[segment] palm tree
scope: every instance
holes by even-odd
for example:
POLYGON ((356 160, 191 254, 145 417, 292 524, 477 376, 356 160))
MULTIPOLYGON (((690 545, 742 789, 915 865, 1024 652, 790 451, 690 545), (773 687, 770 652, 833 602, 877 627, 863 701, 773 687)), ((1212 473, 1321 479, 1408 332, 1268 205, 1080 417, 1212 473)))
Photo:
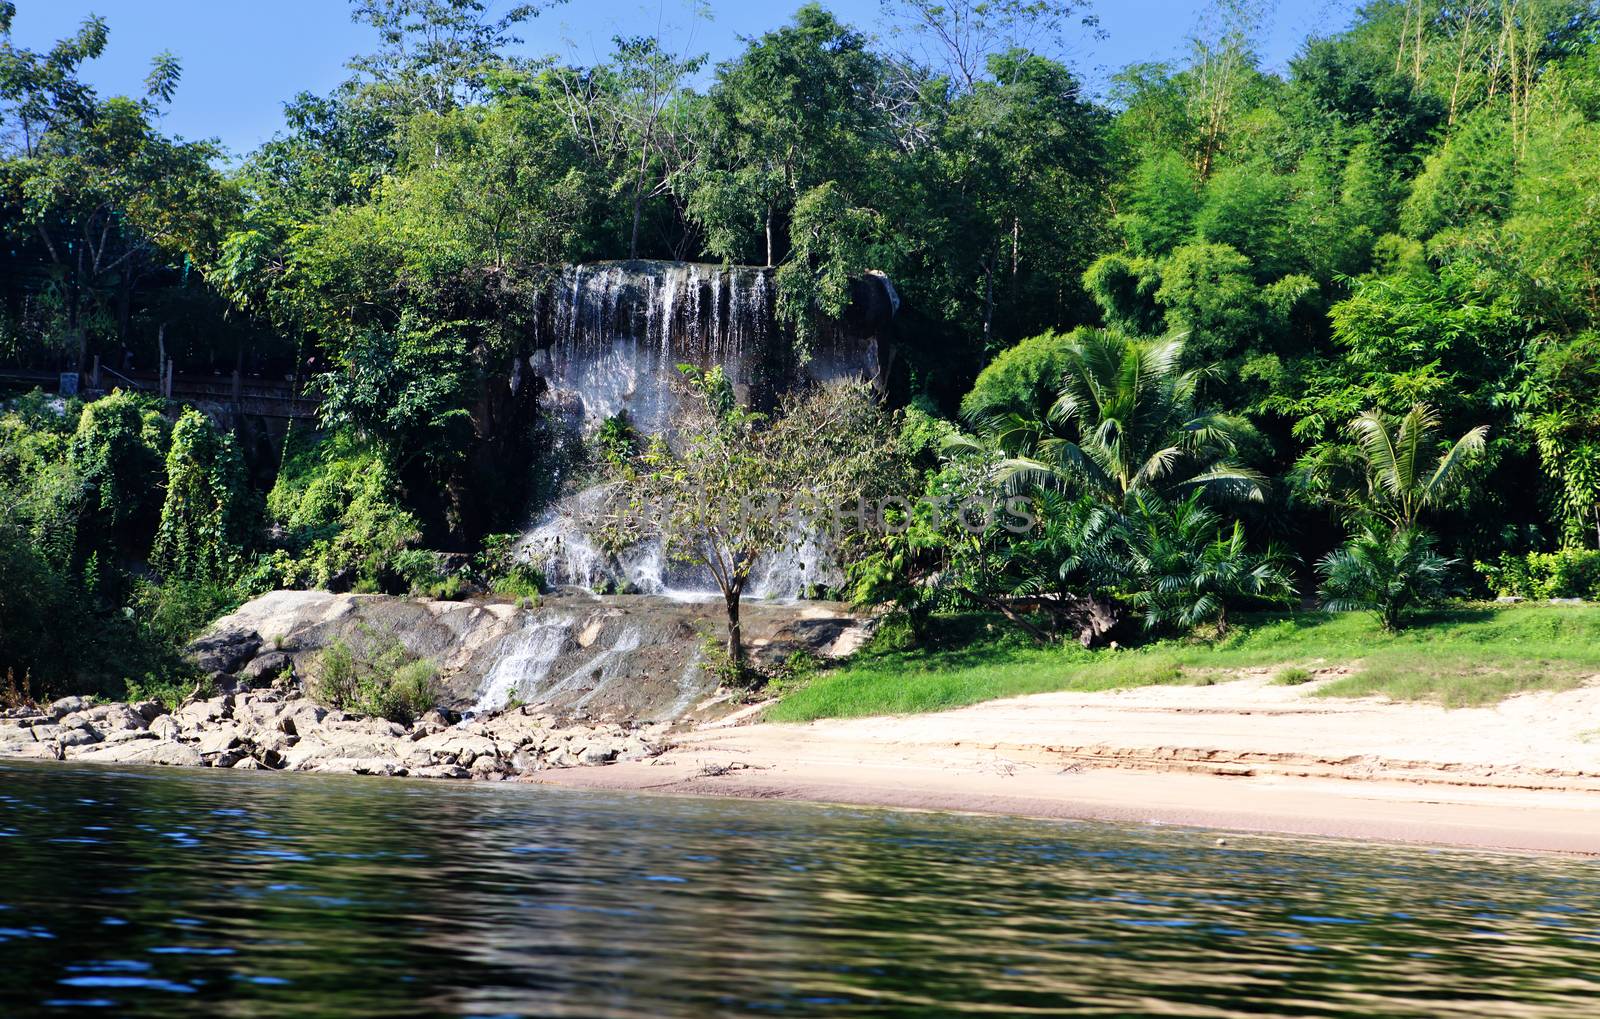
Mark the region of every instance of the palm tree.
MULTIPOLYGON (((1182 368, 1184 342, 1181 337, 1157 341, 1135 340, 1110 331, 1085 329, 1070 347, 1058 397, 1042 416, 1011 413, 973 422, 988 443, 1007 454, 999 466, 999 479, 1014 490, 1036 485, 1051 489, 1068 489, 1080 485, 1106 506, 1121 513, 1135 493, 1201 490, 1259 500, 1263 489, 1261 475, 1232 461, 1239 440, 1253 431, 1243 419, 1197 408, 1197 395, 1206 371, 1182 368)), ((952 441, 953 447, 979 447, 970 438, 952 441)))
POLYGON ((1405 614, 1410 608, 1439 601, 1449 595, 1448 576, 1455 562, 1437 553, 1434 538, 1419 528, 1405 527, 1386 533, 1367 527, 1344 546, 1328 554, 1316 566, 1323 578, 1322 595, 1325 606, 1332 611, 1369 611, 1375 614, 1384 630, 1392 633, 1404 626, 1405 614))
POLYGON ((1206 623, 1215 623, 1219 638, 1227 634, 1229 605, 1242 601, 1285 602, 1296 594, 1288 573, 1288 556, 1274 547, 1259 555, 1248 550, 1243 524, 1236 520, 1227 528, 1219 514, 1202 504, 1200 492, 1194 491, 1184 500, 1170 503, 1150 493, 1136 493, 1119 535, 1127 558, 1127 576, 1139 579, 1131 601, 1142 610, 1146 628, 1171 627, 1187 630, 1206 623))
POLYGON ((1356 443, 1357 465, 1326 455, 1311 466, 1312 475, 1331 493, 1361 514, 1375 516, 1389 523, 1396 532, 1413 528, 1422 512, 1439 507, 1459 485, 1465 465, 1485 451, 1488 426, 1479 426, 1467 432, 1445 449, 1438 438, 1439 418, 1430 406, 1420 403, 1398 418, 1373 408, 1350 422, 1347 431, 1356 443), (1356 468, 1356 477, 1350 476, 1352 466, 1356 468))

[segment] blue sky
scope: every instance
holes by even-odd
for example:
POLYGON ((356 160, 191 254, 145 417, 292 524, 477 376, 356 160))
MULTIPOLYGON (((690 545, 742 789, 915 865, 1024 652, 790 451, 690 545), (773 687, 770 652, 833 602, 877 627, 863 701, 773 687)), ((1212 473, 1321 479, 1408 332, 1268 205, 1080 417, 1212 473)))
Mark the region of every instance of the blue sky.
MULTIPOLYGON (((246 153, 282 127, 281 104, 301 90, 326 91, 347 76, 344 64, 351 55, 372 49, 372 30, 351 22, 342 0, 19 0, 13 41, 37 49, 70 32, 90 11, 106 17, 112 33, 106 54, 89 69, 88 77, 105 93, 139 91, 151 56, 166 48, 176 53, 185 69, 182 85, 166 121, 167 130, 190 138, 217 137, 236 154, 246 153)), ((572 0, 525 26, 525 50, 533 54, 560 53, 581 63, 604 57, 614 34, 654 34, 658 28, 684 51, 710 53, 714 61, 735 55, 741 39, 781 25, 803 0, 707 0, 709 18, 693 16, 684 0, 572 0)), ((1134 61, 1176 57, 1200 26, 1204 4, 1155 0, 1103 0, 1093 7, 1108 38, 1075 40, 1068 58, 1084 79, 1099 86, 1109 71, 1134 61)), ((1348 22, 1351 0, 1279 0, 1261 44, 1269 66, 1282 67, 1306 35, 1338 30, 1348 22)), ((879 0, 823 0, 839 17, 872 34, 881 20, 879 0)))

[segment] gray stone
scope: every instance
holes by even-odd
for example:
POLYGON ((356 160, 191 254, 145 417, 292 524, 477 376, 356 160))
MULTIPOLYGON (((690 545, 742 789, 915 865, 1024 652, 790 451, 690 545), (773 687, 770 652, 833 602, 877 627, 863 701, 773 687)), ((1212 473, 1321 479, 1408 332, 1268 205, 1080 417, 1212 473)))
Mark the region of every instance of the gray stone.
POLYGON ((269 684, 286 672, 293 673, 294 663, 292 657, 285 652, 273 650, 257 655, 239 669, 237 675, 255 685, 269 684))
POLYGON ((235 770, 263 770, 264 766, 258 760, 253 757, 245 756, 236 761, 231 767, 235 770))
POLYGON ((0 756, 15 758, 46 760, 59 760, 61 752, 54 742, 43 742, 31 740, 23 741, 0 742, 0 756))
POLYGON ((148 723, 168 714, 167 708, 162 703, 152 700, 145 700, 128 705, 148 723))
POLYGON ((495 756, 499 753, 496 743, 488 737, 452 729, 414 741, 413 750, 431 754, 437 763, 453 763, 464 767, 471 766, 475 760, 482 756, 495 756))
POLYGON ((148 731, 159 738, 167 740, 175 739, 181 731, 182 727, 176 718, 169 714, 159 716, 150 722, 148 731))
POLYGON ((158 739, 157 735, 145 729, 120 729, 107 732, 101 734, 101 740, 106 743, 119 743, 137 740, 158 739))
POLYGON ((72 696, 59 699, 50 705, 48 714, 52 720, 57 720, 69 714, 86 710, 92 705, 87 698, 76 696, 72 696))
POLYGON ((145 729, 148 723, 143 715, 125 704, 112 703, 93 707, 84 713, 98 730, 103 732, 120 729, 145 729))
POLYGON ((200 755, 194 748, 178 743, 159 740, 143 739, 125 741, 121 743, 76 749, 68 756, 72 759, 104 763, 117 763, 174 766, 200 766, 202 762, 200 755))
POLYGON ((471 773, 468 769, 453 765, 438 764, 413 767, 408 767, 408 775, 415 778, 432 779, 467 779, 471 777, 471 773))
POLYGON ((582 751, 579 759, 581 764, 585 766, 597 766, 611 763, 617 756, 617 750, 609 745, 602 743, 593 743, 582 751))
POLYGON ((183 729, 197 729, 228 717, 231 713, 232 697, 227 695, 204 700, 192 701, 182 706, 172 715, 183 729))
POLYGON ((263 644, 259 634, 252 630, 227 628, 206 635, 191 643, 186 649, 186 654, 202 672, 233 674, 254 658, 263 644))

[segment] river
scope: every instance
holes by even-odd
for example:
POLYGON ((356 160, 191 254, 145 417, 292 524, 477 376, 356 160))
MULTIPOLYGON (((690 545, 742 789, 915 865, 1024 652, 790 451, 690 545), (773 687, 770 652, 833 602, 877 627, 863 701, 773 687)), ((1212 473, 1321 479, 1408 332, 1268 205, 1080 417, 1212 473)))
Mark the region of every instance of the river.
POLYGON ((780 804, 592 794, 519 785, 443 784, 376 779, 0 764, 0 1015, 162 1016, 936 1016, 940 1015, 1594 1017, 1600 996, 1600 862, 1232 835, 1176 828, 1112 826, 780 804))

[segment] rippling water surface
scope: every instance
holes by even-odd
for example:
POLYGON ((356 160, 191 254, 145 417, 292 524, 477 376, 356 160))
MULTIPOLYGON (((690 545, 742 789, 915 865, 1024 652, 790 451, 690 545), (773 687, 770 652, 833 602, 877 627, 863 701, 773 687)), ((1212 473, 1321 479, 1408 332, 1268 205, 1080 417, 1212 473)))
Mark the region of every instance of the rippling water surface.
POLYGON ((566 792, 521 786, 437 785, 391 780, 0 765, 0 1016, 89 1012, 141 1016, 686 1016, 755 1015, 1572 1016, 1600 1015, 1600 863, 1235 836, 1223 847, 1205 832, 566 792))

